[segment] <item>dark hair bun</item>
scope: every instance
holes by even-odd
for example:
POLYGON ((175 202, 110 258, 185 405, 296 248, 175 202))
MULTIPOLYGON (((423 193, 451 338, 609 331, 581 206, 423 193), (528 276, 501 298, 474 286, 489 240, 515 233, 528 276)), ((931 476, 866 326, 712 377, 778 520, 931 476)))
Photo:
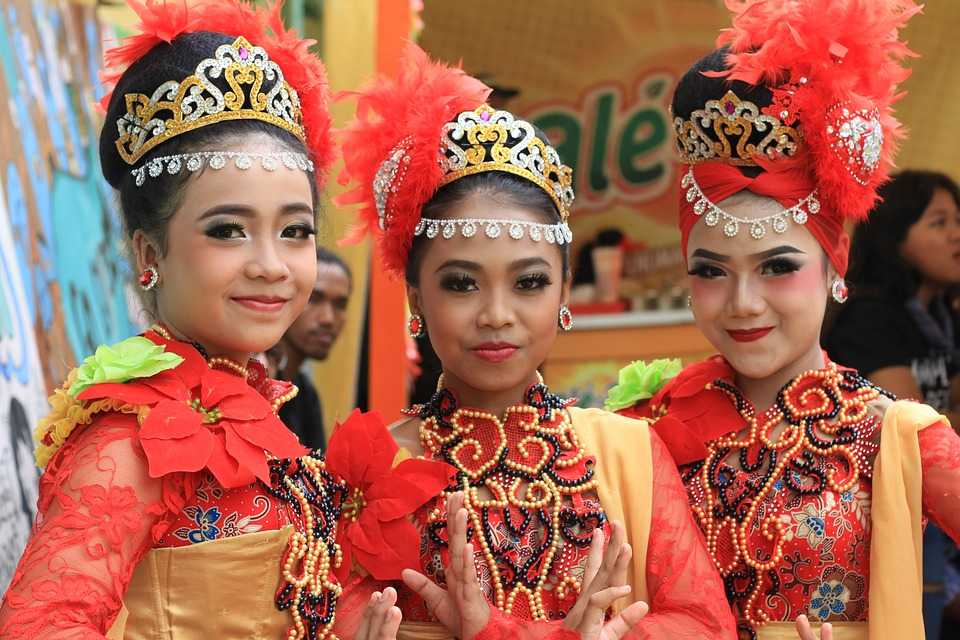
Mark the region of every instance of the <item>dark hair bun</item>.
MULTIPOLYGON (((708 77, 703 72, 725 71, 728 67, 726 61, 728 48, 722 48, 713 51, 696 62, 682 77, 675 88, 671 106, 673 117, 688 120, 694 111, 703 109, 707 101, 720 99, 731 89, 741 101, 751 102, 761 109, 772 103, 772 93, 763 85, 750 85, 741 81, 731 81, 723 77, 708 77)), ((754 131, 749 141, 755 143, 759 142, 769 133, 754 131)), ((719 141, 712 129, 708 128, 703 130, 713 141, 719 141)))

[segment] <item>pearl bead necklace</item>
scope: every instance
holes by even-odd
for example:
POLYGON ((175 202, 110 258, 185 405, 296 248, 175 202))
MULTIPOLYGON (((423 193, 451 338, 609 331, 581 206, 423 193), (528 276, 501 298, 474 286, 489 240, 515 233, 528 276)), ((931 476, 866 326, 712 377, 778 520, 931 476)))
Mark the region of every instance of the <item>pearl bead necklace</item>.
POLYGON ((758 418, 753 407, 736 388, 720 380, 706 387, 723 391, 731 400, 749 428, 743 437, 743 430, 715 439, 707 445, 708 454, 704 461, 695 464, 685 479, 691 495, 703 498, 693 511, 705 535, 708 549, 725 581, 729 598, 733 601, 741 600, 732 583, 735 577, 755 576, 739 608, 750 626, 758 627, 770 618, 760 607, 758 600, 764 592, 762 580, 755 577, 775 569, 783 561, 786 526, 780 519, 781 510, 769 509, 779 481, 799 493, 811 493, 826 490, 843 493, 856 484, 863 470, 870 468, 867 451, 860 441, 860 431, 864 424, 877 419, 870 414, 869 404, 885 393, 854 372, 840 370, 832 363, 825 368, 802 373, 780 391, 773 406, 758 418), (735 505, 726 504, 725 485, 720 467, 732 452, 738 452, 743 472, 759 471, 763 466, 765 457, 769 457, 762 484, 746 497, 739 496, 735 505), (831 463, 814 488, 805 487, 793 478, 795 463, 803 460, 802 456, 812 456, 831 463), (728 535, 733 554, 725 564, 719 560, 720 542, 728 535), (757 540, 772 545, 772 551, 764 554, 758 552, 757 540), (752 464, 747 453, 761 451, 752 464), (837 475, 841 466, 849 470, 842 479, 837 475), (750 504, 742 515, 736 508, 742 504, 750 504), (776 435, 775 431, 782 423, 785 427, 776 435))
MULTIPOLYGON (((494 604, 508 614, 519 609, 519 602, 525 600, 533 619, 547 620, 543 596, 545 586, 556 584, 561 598, 580 590, 580 582, 568 573, 556 574, 557 560, 566 549, 576 547, 563 543, 561 513, 572 495, 595 492, 597 483, 590 471, 571 479, 560 474, 583 463, 586 454, 579 445, 565 402, 547 391, 540 377, 527 393, 528 404, 508 407, 502 419, 488 412, 457 407, 456 397, 439 382, 437 393, 428 405, 416 409, 421 421, 419 434, 426 456, 446 461, 457 469, 457 483, 446 491, 428 515, 428 535, 434 544, 445 546, 446 542, 438 533, 445 524, 445 495, 462 490, 471 531, 470 539, 478 550, 492 578, 494 604), (515 569, 521 576, 536 568, 532 589, 513 576, 502 576, 501 564, 507 560, 498 557, 492 542, 491 515, 517 531, 520 538, 530 533, 531 527, 542 526, 541 545, 515 569), (519 510, 524 520, 519 531, 510 524, 510 510, 519 510), (508 435, 521 433, 514 446, 519 456, 511 457, 508 435), (488 491, 492 497, 484 499, 481 490, 488 491)), ((606 519, 601 510, 589 513, 598 526, 606 526, 606 519)), ((588 533, 581 542, 581 548, 590 545, 588 533)))

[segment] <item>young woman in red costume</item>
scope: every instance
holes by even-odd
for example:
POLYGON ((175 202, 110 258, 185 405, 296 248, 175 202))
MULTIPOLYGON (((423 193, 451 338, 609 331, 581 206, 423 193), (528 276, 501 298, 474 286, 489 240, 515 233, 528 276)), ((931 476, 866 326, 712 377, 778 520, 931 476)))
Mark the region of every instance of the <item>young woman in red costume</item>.
MULTIPOLYGON (((430 62, 422 51, 410 45, 397 80, 381 79, 357 95, 358 118, 346 128, 342 141, 346 177, 355 187, 341 202, 361 204, 358 236, 368 232, 378 237, 385 268, 407 281, 411 335, 427 334, 444 367, 435 396, 391 429, 399 445, 411 453, 447 463, 457 470, 453 481, 415 514, 421 537, 419 571, 406 571, 398 602, 404 617, 399 637, 487 639, 582 638, 733 638, 734 626, 720 583, 687 508, 680 478, 661 441, 641 422, 597 410, 585 410, 551 393, 537 372, 560 329, 570 328, 568 248, 572 237, 567 222, 573 200, 572 173, 538 129, 509 113, 484 104, 490 89, 458 70, 430 62), (613 600, 616 614, 604 624, 603 611, 613 600), (604 538, 611 541, 600 558, 604 538)), ((381 583, 344 585, 361 595, 381 583)))
MULTIPOLYGON (((278 5, 258 10, 230 0, 201 3, 131 3, 142 19, 142 33, 107 53, 107 64, 120 72, 106 101, 100 152, 104 176, 118 192, 146 309, 157 322, 143 335, 96 349, 51 397, 52 411, 37 429, 37 460, 43 468, 36 526, 0 608, 0 636, 7 638, 328 638, 340 590, 333 570, 356 562, 383 578, 394 578, 418 559, 414 526, 405 517, 447 484, 452 470, 442 463, 408 460, 393 467, 396 448, 384 424, 372 416, 353 415, 333 439, 327 461, 308 453, 278 419, 276 410, 297 392, 291 384, 268 379, 263 368, 248 356, 274 345, 304 308, 316 275, 314 234, 318 183, 332 158, 324 69, 302 41, 282 28, 278 5)), ((401 615, 389 588, 364 605, 360 625, 351 639, 394 639, 401 615)))
MULTIPOLYGON (((686 368, 661 389, 627 385, 613 391, 614 409, 639 402, 630 412, 659 417, 654 427, 679 463, 691 506, 722 577, 743 637, 767 639, 793 637, 795 620, 803 638, 812 639, 822 622, 821 638, 885 640, 922 637, 920 552, 922 519, 930 516, 955 538, 960 537, 960 441, 944 418, 925 405, 896 400, 853 370, 834 365, 818 345, 827 297, 844 301, 848 242, 843 222, 864 217, 876 201, 875 188, 886 179, 899 129, 890 107, 907 72, 899 64, 909 52, 897 38, 899 30, 918 9, 910 0, 761 0, 734 4, 734 26, 720 37, 719 49, 698 62, 679 82, 672 104, 679 152, 683 158, 679 226, 690 277, 691 305, 697 324, 721 354, 686 368)), ((638 365, 623 372, 624 382, 655 371, 638 365)))

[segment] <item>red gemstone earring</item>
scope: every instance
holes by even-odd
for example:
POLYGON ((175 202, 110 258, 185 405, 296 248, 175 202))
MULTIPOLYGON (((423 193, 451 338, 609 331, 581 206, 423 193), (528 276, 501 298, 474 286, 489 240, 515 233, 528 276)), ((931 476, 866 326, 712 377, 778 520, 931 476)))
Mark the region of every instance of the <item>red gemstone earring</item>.
POLYGON ((152 265, 145 268, 139 276, 139 285, 145 292, 153 289, 158 285, 160 278, 159 273, 155 266, 152 265))
POLYGON ((573 315, 567 305, 561 305, 559 312, 559 326, 564 332, 569 331, 573 328, 574 322, 573 315))
POLYGON ((837 276, 832 283, 831 291, 833 299, 838 303, 841 304, 845 303, 848 298, 849 292, 848 288, 843 278, 837 276))
POLYGON ((409 335, 413 338, 419 338, 425 336, 425 324, 421 314, 413 313, 409 318, 407 327, 409 335))

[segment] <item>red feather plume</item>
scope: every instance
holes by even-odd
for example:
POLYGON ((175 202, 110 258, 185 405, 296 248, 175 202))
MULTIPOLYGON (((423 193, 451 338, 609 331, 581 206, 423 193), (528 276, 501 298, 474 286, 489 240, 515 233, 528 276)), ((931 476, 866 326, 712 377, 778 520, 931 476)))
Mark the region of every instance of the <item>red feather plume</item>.
POLYGON ((923 9, 911 0, 726 0, 727 7, 734 12, 733 27, 719 35, 717 46, 729 46, 728 71, 714 74, 756 85, 761 83, 773 88, 774 104, 769 111, 779 118, 785 109, 791 121, 797 118, 822 200, 840 215, 856 219, 865 218, 877 201, 876 188, 888 178, 898 142, 903 136, 902 127, 893 114, 892 104, 901 97, 896 88, 911 73, 903 65, 904 59, 914 55, 897 36, 909 19, 923 9), (854 178, 849 169, 849 157, 835 151, 837 139, 828 114, 842 112, 843 107, 851 111, 876 109, 884 139, 877 168, 854 178))
POLYGON ((342 130, 340 142, 345 166, 338 180, 343 184, 351 184, 353 188, 337 198, 337 204, 360 204, 358 223, 344 242, 357 242, 368 233, 378 236, 382 258, 387 270, 402 275, 422 206, 435 194, 444 174, 438 160, 442 127, 463 111, 473 110, 484 103, 491 89, 458 68, 431 61, 423 50, 411 43, 404 49, 397 78, 379 77, 360 92, 342 94, 357 99, 356 118, 342 130), (380 232, 372 182, 378 169, 395 147, 406 138, 410 138, 408 155, 410 159, 398 189, 390 195, 391 223, 385 232, 380 232))
POLYGON ((110 70, 102 75, 109 89, 100 101, 104 111, 111 100, 113 88, 124 71, 158 44, 172 42, 178 35, 200 31, 207 31, 244 38, 265 50, 270 59, 279 65, 286 81, 299 93, 307 146, 314 159, 317 180, 321 185, 334 156, 329 107, 329 90, 325 68, 319 58, 308 50, 316 41, 299 37, 294 30, 285 30, 281 17, 282 0, 261 8, 254 7, 241 0, 207 0, 189 3, 185 0, 126 0, 140 18, 139 33, 124 39, 122 44, 104 52, 105 67, 110 70))

